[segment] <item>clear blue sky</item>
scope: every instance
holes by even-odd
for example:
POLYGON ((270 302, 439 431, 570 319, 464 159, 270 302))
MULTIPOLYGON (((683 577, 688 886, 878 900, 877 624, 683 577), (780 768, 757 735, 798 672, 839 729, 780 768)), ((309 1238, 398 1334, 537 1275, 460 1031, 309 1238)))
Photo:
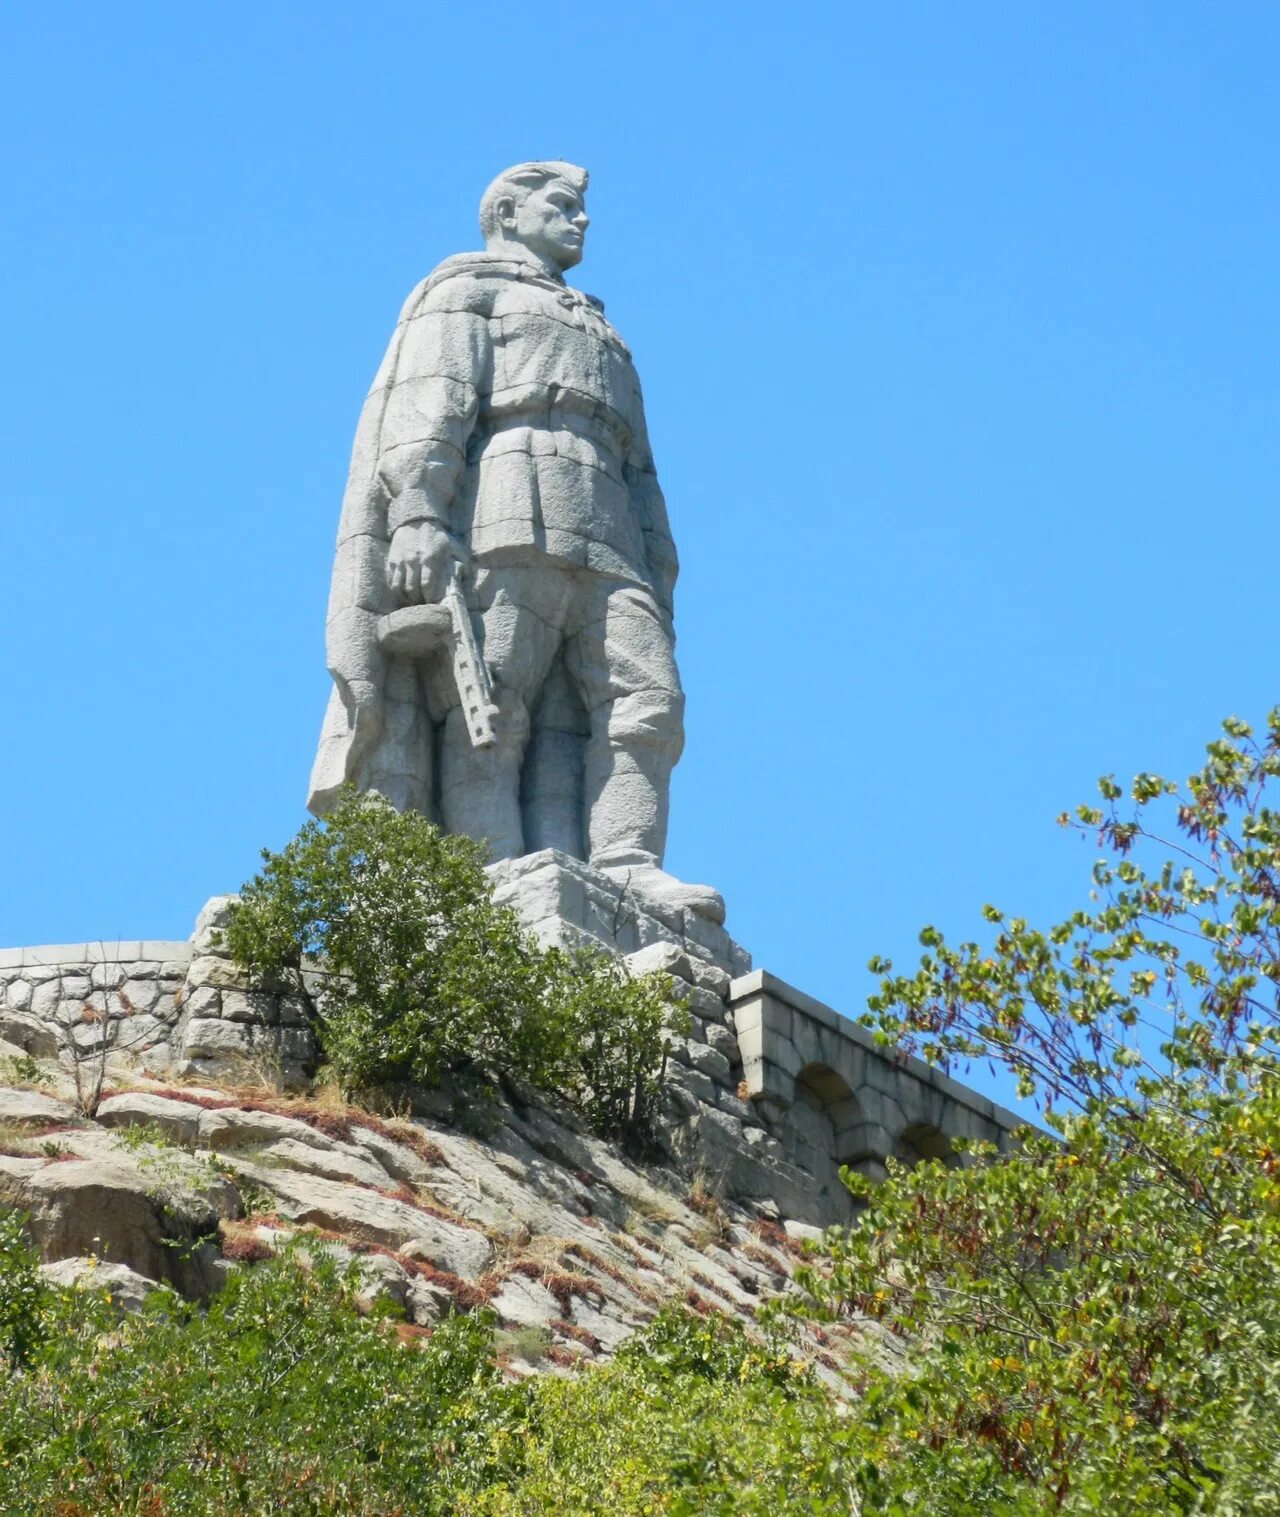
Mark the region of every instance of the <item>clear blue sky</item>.
POLYGON ((734 932, 764 966, 849 1012, 861 1009, 872 952, 910 961, 920 924, 978 934, 983 900, 1044 920, 1081 900, 1093 851, 1052 824, 1105 770, 1189 772, 1223 714, 1259 717, 1279 696, 1277 507, 1280 322, 1280 8, 1246 3, 648 4, 231 3, 197 6, 10 1, 0 14, 0 130, 6 226, 0 409, 0 646, 2 653, 0 944, 186 934, 204 898, 235 886, 297 828, 326 689, 322 630, 332 542, 356 412, 405 293, 439 258, 477 244, 473 207, 495 171, 524 157, 565 156, 590 168, 592 228, 577 283, 601 296, 637 355, 684 570, 676 606, 690 739, 675 785, 670 867, 723 888, 734 932))

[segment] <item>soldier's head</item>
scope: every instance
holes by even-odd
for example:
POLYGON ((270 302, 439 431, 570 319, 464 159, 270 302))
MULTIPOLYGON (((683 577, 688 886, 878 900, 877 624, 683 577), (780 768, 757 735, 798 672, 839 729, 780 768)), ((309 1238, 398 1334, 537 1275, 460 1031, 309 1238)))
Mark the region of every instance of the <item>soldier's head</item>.
POLYGON ((588 220, 584 206, 588 172, 564 161, 527 162, 507 169, 493 181, 483 195, 480 206, 480 224, 487 248, 497 251, 516 243, 524 247, 550 266, 562 272, 580 263, 588 220))

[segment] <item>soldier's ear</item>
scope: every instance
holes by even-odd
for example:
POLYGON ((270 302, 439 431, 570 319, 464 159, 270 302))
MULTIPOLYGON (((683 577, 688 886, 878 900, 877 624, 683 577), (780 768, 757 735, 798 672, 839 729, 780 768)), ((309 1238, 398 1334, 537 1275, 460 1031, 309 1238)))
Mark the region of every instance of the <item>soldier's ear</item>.
POLYGON ((513 196, 503 196, 498 199, 495 206, 495 218, 498 226, 505 226, 514 221, 516 212, 516 202, 513 196))

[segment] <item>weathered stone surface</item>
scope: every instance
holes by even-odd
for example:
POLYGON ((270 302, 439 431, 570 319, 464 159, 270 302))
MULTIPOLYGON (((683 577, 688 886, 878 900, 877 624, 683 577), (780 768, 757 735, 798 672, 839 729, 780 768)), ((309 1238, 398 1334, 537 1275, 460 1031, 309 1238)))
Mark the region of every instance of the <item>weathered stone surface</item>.
POLYGON ((751 1103, 739 1097, 732 1088, 722 1088, 717 1092, 716 1103, 718 1109, 733 1116, 742 1122, 745 1127, 758 1123, 759 1119, 751 1103))
POLYGON ((453 1310, 453 1299, 445 1288, 417 1277, 411 1277, 405 1300, 405 1310, 409 1320, 416 1325, 432 1325, 453 1310))
POLYGON ((197 918, 191 941, 191 951, 193 958, 212 953, 216 953, 221 945, 217 940, 228 924, 234 907, 240 901, 237 894, 224 894, 211 897, 202 908, 197 918))
POLYGON ((21 1187, 29 1177, 39 1172, 48 1162, 42 1157, 15 1155, 0 1153, 0 1199, 12 1204, 17 1204, 13 1198, 20 1197, 21 1187))
POLYGON ((664 973, 680 981, 691 982, 695 978, 688 951, 674 942, 658 941, 625 955, 627 966, 632 974, 638 976, 655 972, 664 973))
POLYGON ((32 1016, 43 1019, 50 1019, 56 1012, 62 997, 60 979, 55 977, 34 985, 29 1003, 29 1010, 32 1016))
POLYGON ((741 1066, 741 1057, 736 1034, 725 1027, 713 1022, 708 1022, 703 1025, 705 1040, 711 1047, 725 1057, 731 1067, 741 1066))
POLYGON ((698 1016, 715 1021, 724 1021, 726 1007, 722 997, 712 992, 692 985, 685 993, 689 1009, 698 1016))
POLYGON ((53 1058, 57 1056, 59 1044, 56 1033, 50 1025, 15 1009, 0 1013, 0 1038, 19 1047, 31 1057, 38 1059, 53 1058))
MULTIPOLYGON (((716 1103, 717 1087, 711 1078, 697 1070, 675 1066, 670 1069, 671 1082, 692 1096, 698 1101, 710 1107, 714 1107, 716 1103)), ((696 1045, 687 1045, 691 1058, 696 1045)))
POLYGON ((797 1242, 820 1242, 823 1236, 823 1228, 788 1219, 783 1224, 788 1237, 797 1242))
POLYGON ((279 1022, 279 1010, 278 997, 264 992, 236 990, 223 988, 221 998, 221 1017, 225 1020, 251 1024, 264 1027, 273 1027, 279 1022))
MULTIPOLYGON (((306 1029, 264 1027, 260 1022, 191 1017, 185 1024, 181 1038, 181 1055, 184 1070, 195 1074, 242 1076, 255 1069, 279 1073, 288 1083, 295 1081, 315 1054, 314 1040, 306 1029)), ((224 999, 237 993, 221 992, 224 999)))
POLYGON ((323 1178, 374 1187, 387 1187, 392 1180, 379 1164, 355 1148, 344 1145, 325 1150, 292 1138, 281 1138, 254 1152, 256 1162, 276 1164, 323 1178))
POLYGON ((507 1279, 501 1290, 489 1303, 504 1325, 527 1326, 545 1326, 562 1315, 560 1305, 548 1289, 536 1281, 520 1275, 513 1275, 507 1279))
POLYGON ((33 987, 31 982, 24 978, 14 978, 7 982, 4 995, 4 1004, 10 1012, 19 1013, 27 1011, 31 1004, 33 987))
POLYGON ((202 954, 192 960, 186 976, 187 983, 192 986, 210 986, 240 989, 245 988, 245 974, 230 958, 208 954, 202 954))
MULTIPOLYGON (((489 867, 498 902, 511 905, 540 940, 549 946, 574 947, 584 944, 603 946, 626 956, 633 967, 668 965, 695 978, 697 962, 707 963, 712 956, 723 966, 749 965, 750 960, 721 927, 695 914, 650 910, 650 903, 607 873, 553 848, 520 858, 503 860, 489 867), (695 941, 696 936, 711 940, 711 949, 695 941)), ((718 998, 681 975, 678 989, 698 1000, 703 1012, 723 1021, 726 1009, 718 998)))
POLYGON ((124 1159, 79 1159, 48 1163, 16 1185, 0 1177, 0 1195, 29 1213, 29 1230, 46 1261, 91 1255, 122 1263, 146 1277, 169 1282, 188 1295, 206 1295, 213 1286, 208 1256, 195 1247, 199 1240, 214 1235, 218 1218, 238 1215, 239 1199, 232 1186, 174 1155, 171 1164, 172 1179, 163 1182, 124 1159))
POLYGON ((270 1143, 289 1141, 323 1151, 339 1151, 344 1145, 301 1120, 278 1113, 228 1106, 210 1110, 194 1108, 199 1113, 198 1136, 202 1144, 218 1151, 257 1147, 270 1143))
POLYGON ((255 1164, 243 1164, 240 1169, 275 1196, 280 1214, 292 1221, 305 1223, 398 1250, 414 1242, 435 1266, 465 1278, 474 1278, 484 1271, 493 1253, 484 1234, 441 1220, 404 1201, 335 1181, 255 1164))
POLYGON ((571 1319, 575 1325, 592 1335, 606 1352, 614 1350, 632 1334, 640 1324, 640 1318, 635 1316, 622 1316, 589 1300, 575 1297, 571 1308, 571 1319))
POLYGON ((691 1042, 688 1048, 691 1067, 719 1084, 726 1085, 731 1084, 731 1065, 725 1055, 712 1047, 691 1042))
POLYGON ((153 978, 126 978, 119 987, 118 993, 136 1013, 148 1013, 154 1008, 161 995, 160 987, 153 978))
POLYGON ((370 1128, 358 1126, 353 1129, 353 1139, 358 1146, 372 1156, 390 1177, 392 1181, 418 1186, 429 1184, 437 1172, 436 1166, 429 1164, 412 1148, 370 1128))
POLYGON ((0 1088, 0 1122, 18 1125, 28 1125, 79 1122, 80 1116, 76 1109, 67 1103, 34 1090, 0 1088))
POLYGON ((182 1013, 190 1021, 215 1020, 221 1018, 222 998, 221 991, 215 987, 200 986, 185 988, 182 1000, 182 1013))
MULTIPOLYGON (((406 1143, 355 1120, 340 1140, 287 1113, 232 1105, 213 1109, 149 1091, 125 1091, 103 1103, 101 1123, 82 1123, 58 1134, 58 1156, 0 1157, 0 1198, 35 1209, 45 1255, 74 1257, 57 1275, 77 1281, 97 1254, 100 1282, 117 1262, 147 1278, 137 1293, 165 1278, 192 1296, 220 1288, 230 1269, 256 1267, 232 1242, 258 1240, 274 1251, 291 1234, 308 1251, 307 1229, 319 1228, 340 1259, 358 1259, 369 1284, 362 1300, 390 1299, 421 1325, 476 1299, 461 1281, 480 1282, 508 1328, 548 1328, 561 1346, 586 1355, 609 1352, 653 1312, 661 1298, 693 1289, 725 1310, 749 1315, 762 1289, 776 1289, 780 1276, 731 1244, 716 1242, 705 1214, 689 1206, 690 1172, 641 1167, 546 1106, 498 1107, 486 1139, 429 1124, 413 1124, 440 1152, 426 1160, 406 1143), (217 1258, 213 1242, 197 1247, 183 1274, 170 1262, 185 1252, 165 1247, 164 1237, 210 1232, 220 1210, 234 1217, 238 1205, 217 1205, 201 1192, 214 1172, 207 1151, 211 1144, 224 1154, 229 1171, 254 1200, 288 1221, 222 1227, 228 1259, 217 1258), (165 1146, 124 1149, 114 1129, 127 1124, 156 1126, 193 1155, 165 1146), (416 1197, 388 1191, 407 1182, 415 1185, 416 1197), (496 1255, 480 1225, 501 1239, 496 1255)), ((727 1185, 742 1176, 714 1173, 705 1161, 697 1166, 711 1188, 725 1183, 726 1221, 714 1224, 717 1239, 734 1234, 760 1252, 727 1185)), ((760 1162, 751 1179, 794 1184, 785 1166, 760 1162)), ((734 1145, 732 1122, 710 1138, 734 1145)), ((778 1212, 771 1192, 759 1202, 759 1210, 778 1212)), ((214 1098, 219 1091, 191 1090, 198 1099, 214 1098)), ((744 1134, 736 1147, 751 1152, 744 1134)))
POLYGON ((128 1311, 140 1311, 148 1295, 158 1288, 157 1282, 118 1262, 109 1262, 94 1256, 65 1257, 41 1266, 41 1274, 49 1281, 58 1286, 88 1290, 106 1290, 115 1304, 128 1311))
POLYGON ((694 983, 700 988, 710 992, 722 1001, 727 998, 732 979, 728 971, 716 964, 696 956, 691 958, 694 983))
POLYGON ((133 1091, 109 1097, 100 1104, 96 1116, 97 1123, 108 1128, 139 1126, 154 1126, 180 1145, 193 1146, 198 1142, 201 1117, 207 1115, 198 1105, 141 1091, 133 1091))

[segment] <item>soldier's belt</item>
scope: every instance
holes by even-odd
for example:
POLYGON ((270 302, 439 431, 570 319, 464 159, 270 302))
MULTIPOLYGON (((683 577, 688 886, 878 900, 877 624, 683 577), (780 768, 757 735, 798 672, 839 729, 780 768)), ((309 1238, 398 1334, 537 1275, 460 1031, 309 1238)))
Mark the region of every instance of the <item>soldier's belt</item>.
POLYGON ((481 423, 482 433, 487 437, 519 429, 539 431, 566 431, 607 450, 621 463, 629 446, 629 431, 621 422, 610 415, 587 415, 558 405, 530 410, 523 410, 513 413, 486 416, 481 423))

